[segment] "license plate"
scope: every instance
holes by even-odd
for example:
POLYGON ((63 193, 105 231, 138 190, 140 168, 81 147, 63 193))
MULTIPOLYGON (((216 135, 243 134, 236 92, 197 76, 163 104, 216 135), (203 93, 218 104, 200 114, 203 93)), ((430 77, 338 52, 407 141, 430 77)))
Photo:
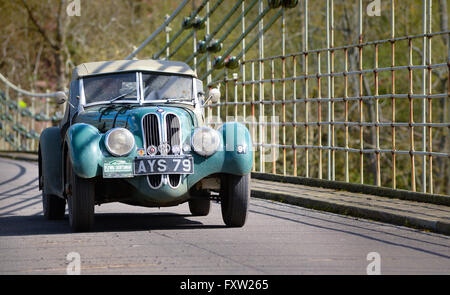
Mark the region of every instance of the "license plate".
POLYGON ((133 161, 132 159, 124 158, 107 158, 104 160, 103 167, 103 177, 106 178, 121 178, 132 177, 134 176, 133 171, 133 161))
POLYGON ((135 158, 134 163, 134 174, 137 175, 167 174, 194 174, 193 164, 193 160, 192 156, 152 156, 154 157, 135 158))

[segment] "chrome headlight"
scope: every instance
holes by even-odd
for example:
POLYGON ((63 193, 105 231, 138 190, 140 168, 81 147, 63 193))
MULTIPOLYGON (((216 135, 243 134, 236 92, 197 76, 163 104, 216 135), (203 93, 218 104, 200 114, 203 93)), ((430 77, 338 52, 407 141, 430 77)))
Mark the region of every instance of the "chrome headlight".
POLYGON ((218 132, 211 128, 206 127, 202 127, 194 130, 192 137, 191 143, 193 150, 197 153, 202 156, 209 156, 213 154, 218 150, 220 142, 220 137, 218 132))
POLYGON ((129 154, 135 146, 135 142, 133 134, 128 130, 124 128, 113 128, 106 133, 105 140, 105 144, 108 151, 114 156, 125 156, 129 154))

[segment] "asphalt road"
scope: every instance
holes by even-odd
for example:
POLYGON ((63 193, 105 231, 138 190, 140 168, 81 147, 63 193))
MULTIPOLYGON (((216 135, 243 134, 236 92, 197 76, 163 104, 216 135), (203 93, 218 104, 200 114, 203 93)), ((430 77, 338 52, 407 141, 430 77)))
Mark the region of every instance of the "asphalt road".
POLYGON ((220 204, 213 203, 211 213, 206 217, 192 217, 186 204, 170 208, 141 208, 115 203, 96 206, 96 223, 93 233, 70 233, 67 219, 59 221, 46 221, 42 215, 41 194, 37 187, 37 163, 0 159, 0 274, 65 274, 69 263, 66 256, 71 252, 79 253, 81 262, 81 274, 181 274, 185 275, 204 274, 366 274, 370 262, 366 256, 373 251, 379 253, 381 274, 450 274, 450 238, 446 236, 402 227, 312 210, 266 200, 252 199, 247 224, 242 228, 225 228, 221 219, 220 204))

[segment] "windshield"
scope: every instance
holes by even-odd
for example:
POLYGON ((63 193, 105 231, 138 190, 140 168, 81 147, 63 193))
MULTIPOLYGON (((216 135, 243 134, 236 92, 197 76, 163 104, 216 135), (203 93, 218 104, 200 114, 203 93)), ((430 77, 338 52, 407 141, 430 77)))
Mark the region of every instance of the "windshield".
POLYGON ((158 100, 169 100, 173 99, 182 100, 192 100, 193 86, 193 81, 192 77, 183 76, 179 75, 170 75, 158 73, 142 73, 144 99, 145 101, 158 100))
POLYGON ((122 73, 102 75, 83 78, 83 84, 85 100, 86 105, 98 103, 129 102, 137 102, 140 100, 147 102, 156 101, 193 101, 193 81, 192 77, 179 75, 160 73, 153 73, 129 72, 127 73, 122 73), (142 76, 142 85, 143 93, 138 95, 140 87, 140 81, 142 76))
POLYGON ((123 73, 103 75, 99 76, 87 77, 83 79, 84 92, 86 100, 86 104, 107 101, 130 100, 137 101, 136 72, 131 73, 123 73))

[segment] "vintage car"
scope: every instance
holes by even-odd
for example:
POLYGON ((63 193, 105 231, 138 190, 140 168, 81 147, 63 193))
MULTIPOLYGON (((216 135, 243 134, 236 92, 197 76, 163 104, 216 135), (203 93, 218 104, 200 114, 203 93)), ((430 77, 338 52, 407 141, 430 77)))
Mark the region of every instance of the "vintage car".
POLYGON ((206 125, 204 114, 205 104, 209 101, 217 101, 220 96, 219 90, 214 88, 204 95, 202 82, 196 78, 195 72, 187 65, 181 62, 158 60, 120 60, 114 61, 84 63, 76 67, 73 72, 68 97, 63 98, 67 105, 64 116, 59 126, 45 129, 40 136, 39 151, 39 187, 42 191, 43 212, 47 219, 64 219, 66 201, 68 205, 69 223, 73 231, 91 231, 94 223, 94 206, 104 203, 115 202, 148 207, 160 207, 175 206, 188 201, 191 214, 204 217, 209 213, 211 200, 218 200, 221 204, 222 218, 226 225, 232 227, 242 227, 246 222, 250 191, 250 173, 253 162, 251 138, 247 128, 239 122, 226 122, 214 130, 206 125))

